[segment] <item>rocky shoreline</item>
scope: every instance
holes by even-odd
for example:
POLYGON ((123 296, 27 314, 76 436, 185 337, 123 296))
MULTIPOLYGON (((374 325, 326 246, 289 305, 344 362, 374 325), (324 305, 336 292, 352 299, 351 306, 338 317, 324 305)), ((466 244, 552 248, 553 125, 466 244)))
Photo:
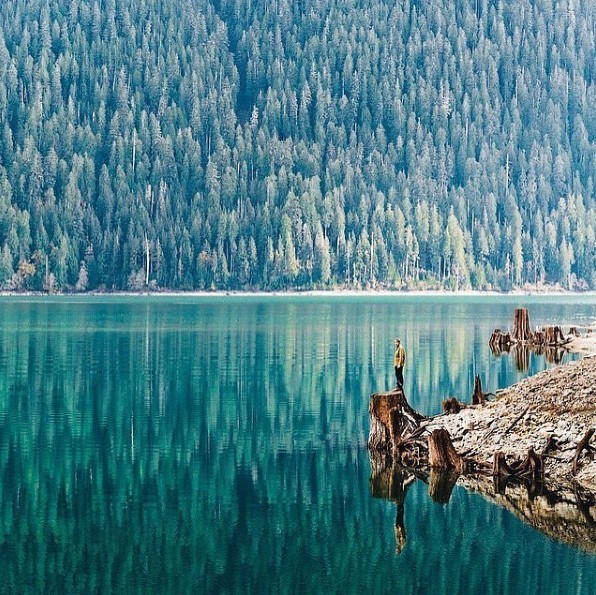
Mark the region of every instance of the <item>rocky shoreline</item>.
POLYGON ((368 444, 371 461, 371 492, 374 496, 390 499, 398 505, 396 525, 396 549, 402 551, 406 530, 401 523, 406 491, 413 481, 423 481, 428 484, 429 496, 436 502, 447 503, 455 485, 460 485, 507 509, 521 520, 549 536, 589 552, 596 553, 596 461, 593 456, 596 444, 592 431, 596 426, 596 354, 575 362, 549 369, 499 392, 493 400, 486 400, 476 405, 465 405, 455 400, 457 412, 426 417, 411 408, 402 391, 372 394, 369 409, 371 425, 368 444))
POLYGON ((427 432, 444 427, 449 432, 456 450, 491 465, 496 451, 504 452, 507 459, 523 458, 530 448, 540 453, 552 436, 554 448, 544 458, 544 475, 549 481, 564 482, 577 481, 590 490, 596 492, 596 460, 582 455, 575 476, 572 467, 577 445, 589 429, 596 427, 596 356, 588 356, 579 361, 549 369, 524 380, 498 393, 496 399, 480 405, 467 407, 456 414, 443 414, 430 419, 425 425, 427 432))

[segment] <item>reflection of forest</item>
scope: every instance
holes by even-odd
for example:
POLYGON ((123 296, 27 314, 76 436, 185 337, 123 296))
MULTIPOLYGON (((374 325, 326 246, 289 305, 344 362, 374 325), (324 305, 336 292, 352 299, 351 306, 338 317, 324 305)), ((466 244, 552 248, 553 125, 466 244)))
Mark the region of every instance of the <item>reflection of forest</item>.
MULTIPOLYGON (((407 578, 397 570, 381 577, 370 576, 370 555, 385 563, 394 559, 393 530, 384 536, 378 508, 372 508, 366 485, 369 471, 364 447, 368 431, 367 398, 372 389, 391 383, 392 340, 397 327, 411 355, 406 381, 428 408, 457 385, 471 392, 470 356, 483 358, 468 331, 443 326, 427 312, 414 325, 412 313, 389 305, 319 304, 307 309, 302 302, 206 304, 124 303, 23 303, 0 308, 0 591, 71 591, 100 592, 142 590, 190 592, 256 592, 275 577, 274 590, 283 591, 298 583, 301 591, 373 589, 406 592, 427 579, 416 539, 434 542, 428 530, 433 513, 416 493, 407 495, 415 501, 416 519, 404 520, 414 538, 403 553, 415 574, 407 578), (448 379, 441 389, 441 366, 448 379)), ((492 513, 484 511, 465 521, 481 528, 492 513)), ((425 561, 441 573, 443 553, 438 549, 433 561, 425 561)), ((487 558, 478 568, 490 575, 487 558)))
POLYGON ((288 540, 298 542, 311 525, 346 536, 340 518, 351 506, 336 508, 347 483, 353 481, 364 419, 347 400, 348 386, 358 387, 369 367, 361 365, 350 374, 335 359, 333 373, 327 373, 331 353, 354 348, 345 327, 294 323, 280 326, 278 320, 299 317, 295 308, 248 318, 227 309, 221 318, 206 320, 202 315, 188 321, 149 308, 142 317, 134 307, 115 314, 108 308, 103 317, 85 308, 79 318, 66 310, 62 315, 67 331, 56 330, 57 322, 47 309, 26 311, 30 319, 5 317, 0 336, 0 486, 2 586, 29 585, 38 592, 67 587, 88 591, 126 590, 128 585, 189 592, 204 581, 208 591, 238 580, 235 591, 246 581, 244 566, 249 562, 256 577, 284 576, 281 549, 259 558, 256 553, 272 544, 287 547, 276 535, 281 522, 288 540), (314 453, 327 444, 335 445, 333 484, 325 485, 331 461, 314 453), (329 517, 317 519, 327 508, 334 511, 329 517))

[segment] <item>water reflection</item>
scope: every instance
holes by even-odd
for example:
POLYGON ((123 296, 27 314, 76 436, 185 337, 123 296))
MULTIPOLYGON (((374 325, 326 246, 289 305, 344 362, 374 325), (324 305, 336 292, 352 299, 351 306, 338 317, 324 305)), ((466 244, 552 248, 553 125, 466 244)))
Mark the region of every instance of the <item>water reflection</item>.
POLYGON ((516 370, 520 372, 527 372, 530 368, 530 355, 531 353, 538 357, 544 356, 546 362, 553 365, 558 365, 564 363, 565 358, 570 359, 571 355, 569 351, 561 347, 538 345, 537 346, 520 343, 501 345, 495 343, 489 345, 493 356, 497 357, 512 354, 516 370))
POLYGON ((406 542, 406 531, 404 519, 406 493, 408 488, 417 478, 414 473, 399 465, 394 465, 382 468, 371 474, 370 481, 370 489, 372 497, 386 499, 395 503, 397 507, 395 522, 395 533, 396 553, 400 554, 405 546, 406 542))
POLYGON ((371 459, 370 493, 372 497, 390 500, 397 505, 395 527, 396 553, 400 554, 406 545, 406 530, 404 519, 406 492, 413 483, 420 481, 428 485, 428 496, 434 503, 442 505, 448 504, 458 481, 469 490, 474 491, 511 512, 521 520, 548 536, 588 552, 596 553, 596 496, 577 484, 563 486, 514 478, 471 476, 465 477, 454 471, 430 469, 430 473, 405 467, 398 464, 383 465, 372 454, 371 459))
MULTIPOLYGON (((436 302, 276 300, 12 300, 0 304, 0 592, 252 592, 275 591, 415 592, 460 579, 449 573, 461 553, 450 549, 447 528, 418 494, 416 483, 405 485, 401 513, 370 497, 368 453, 368 395, 392 384, 393 337, 401 335, 409 354, 405 385, 415 407, 426 413, 438 412, 446 395, 470 395, 477 369, 488 391, 510 384, 518 375, 507 362, 493 363, 485 343, 494 306, 436 302), (395 566, 396 533, 403 549, 408 526, 408 543, 400 557, 405 567, 395 566)), ((492 507, 471 504, 466 519, 450 518, 450 527, 469 547, 477 530, 519 535, 492 507)), ((568 560, 567 584, 577 580, 578 567, 587 573, 595 569, 594 562, 540 538, 523 537, 548 560, 568 560)), ((490 573, 489 562, 495 551, 489 549, 476 560, 480 573, 490 573)), ((447 487, 437 481, 436 498, 446 500, 447 487)), ((469 502, 455 487, 451 501, 469 502)), ((507 573, 503 570, 493 583, 502 586, 507 573)))

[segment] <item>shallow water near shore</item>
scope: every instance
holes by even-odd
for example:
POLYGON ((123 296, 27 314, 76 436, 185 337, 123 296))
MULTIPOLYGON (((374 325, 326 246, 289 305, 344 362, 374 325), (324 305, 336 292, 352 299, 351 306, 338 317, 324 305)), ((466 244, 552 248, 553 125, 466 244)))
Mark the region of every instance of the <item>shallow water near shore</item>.
MULTIPOLYGON (((426 414, 438 413, 448 395, 468 401, 478 372, 485 391, 496 391, 550 365, 543 356, 528 354, 521 372, 512 356, 493 357, 487 343, 493 328, 511 325, 514 307, 528 306, 531 324, 596 324, 596 300, 593 296, 511 297, 362 296, 358 297, 168 297, 0 298, 0 591, 13 592, 316 592, 593 593, 596 557, 551 540, 484 499, 457 486, 447 505, 432 502, 422 481, 409 488, 403 509, 406 538, 401 554, 396 552, 396 504, 371 496, 367 450, 369 394, 393 387, 393 338, 400 336, 408 354, 405 389, 412 406, 426 414)), ((565 354, 563 363, 579 356, 565 354)))

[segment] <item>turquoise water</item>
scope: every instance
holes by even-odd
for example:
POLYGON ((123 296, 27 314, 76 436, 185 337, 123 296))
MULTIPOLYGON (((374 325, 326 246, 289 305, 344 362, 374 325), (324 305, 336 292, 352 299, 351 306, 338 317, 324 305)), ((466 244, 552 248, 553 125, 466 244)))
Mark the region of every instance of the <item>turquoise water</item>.
POLYGON ((401 554, 396 554, 395 503, 371 497, 367 448, 369 394, 393 386, 393 337, 400 336, 408 354, 405 389, 413 406, 425 413, 437 413, 447 395, 469 400, 477 372, 486 390, 494 391, 547 366, 544 357, 530 355, 528 372, 517 372, 512 356, 494 358, 487 345, 491 330, 511 324, 514 306, 529 306, 532 326, 556 322, 596 324, 596 301, 592 298, 269 297, 256 298, 4 298, 0 300, 0 584, 1 592, 318 593, 594 593, 596 557, 544 537, 501 508, 456 486, 448 505, 433 504, 422 481, 414 483, 407 492, 403 516, 408 538, 401 554))

